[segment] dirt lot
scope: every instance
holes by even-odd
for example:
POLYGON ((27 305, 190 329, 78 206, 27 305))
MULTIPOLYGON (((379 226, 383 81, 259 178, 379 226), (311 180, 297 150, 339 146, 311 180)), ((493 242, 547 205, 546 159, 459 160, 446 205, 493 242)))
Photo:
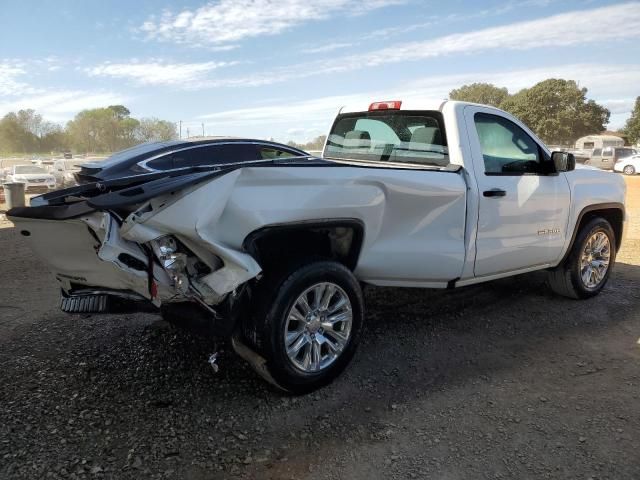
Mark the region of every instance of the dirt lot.
POLYGON ((230 351, 222 355, 220 374, 214 375, 205 358, 215 349, 214 341, 172 329, 153 315, 66 316, 57 310, 56 283, 5 222, 0 229, 2 287, 0 307, 0 478, 187 478, 404 479, 408 478, 465 479, 494 478, 639 479, 640 473, 640 177, 629 179, 630 232, 609 285, 600 297, 581 302, 556 297, 545 287, 543 272, 451 292, 382 289, 368 291, 368 327, 358 354, 347 372, 331 386, 307 397, 287 398, 270 390, 230 351))

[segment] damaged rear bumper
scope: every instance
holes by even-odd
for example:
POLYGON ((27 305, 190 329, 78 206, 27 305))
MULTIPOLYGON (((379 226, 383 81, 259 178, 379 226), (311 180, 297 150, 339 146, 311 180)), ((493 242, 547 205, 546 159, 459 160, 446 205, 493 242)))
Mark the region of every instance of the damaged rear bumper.
POLYGON ((61 305, 65 311, 75 312, 86 311, 102 312, 110 310, 110 305, 128 303, 147 310, 150 304, 155 308, 176 312, 195 305, 209 323, 218 325, 220 331, 229 332, 235 320, 238 301, 244 294, 247 282, 261 273, 260 267, 250 255, 217 243, 198 230, 199 213, 184 202, 187 211, 181 218, 157 219, 163 208, 190 193, 178 190, 217 176, 219 172, 201 172, 187 177, 158 179, 101 193, 106 188, 98 185, 84 185, 36 198, 35 206, 12 209, 7 215, 36 254, 48 264, 59 282, 64 295, 61 305), (177 246, 171 257, 164 258, 157 247, 158 243, 169 237, 177 246), (184 220, 192 222, 192 228, 184 228, 184 220))

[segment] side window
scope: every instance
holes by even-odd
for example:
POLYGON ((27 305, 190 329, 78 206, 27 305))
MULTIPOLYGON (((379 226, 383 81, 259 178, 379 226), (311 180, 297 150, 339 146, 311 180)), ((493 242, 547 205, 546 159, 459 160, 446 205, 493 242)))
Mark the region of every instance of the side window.
POLYGON ((598 148, 595 148, 592 153, 592 156, 600 156, 602 153, 602 149, 598 148))
POLYGON ((478 112, 474 117, 475 124, 484 160, 486 174, 498 174, 515 175, 527 173, 540 173, 541 167, 540 149, 538 145, 524 130, 514 123, 502 117, 478 112))
POLYGON ((238 142, 218 145, 210 145, 188 149, 176 152, 149 162, 148 165, 152 169, 163 170, 232 163, 258 159, 258 152, 253 144, 242 143, 238 142))
POLYGON ((259 159, 263 159, 267 160, 285 158, 299 157, 300 155, 298 153, 282 149, 280 149, 270 146, 262 146, 258 145, 259 159))
POLYGON ((147 164, 148 167, 157 170, 169 170, 173 168, 173 160, 171 155, 167 155, 150 161, 147 164))
POLYGON ((604 147, 602 151, 602 156, 612 156, 613 152, 613 148, 611 147, 604 147))

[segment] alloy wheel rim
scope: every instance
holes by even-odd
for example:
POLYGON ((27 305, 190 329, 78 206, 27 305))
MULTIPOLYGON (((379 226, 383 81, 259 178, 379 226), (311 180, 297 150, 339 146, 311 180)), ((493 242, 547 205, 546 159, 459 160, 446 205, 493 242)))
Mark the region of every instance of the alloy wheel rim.
POLYGON ((580 275, 583 283, 587 288, 592 289, 598 287, 604 279, 609 268, 610 263, 611 247, 609 238, 604 232, 600 231, 591 235, 585 244, 582 253, 580 261, 580 275))
POLYGON ((284 341, 287 357, 296 368, 306 373, 316 373, 330 367, 346 348, 350 338, 353 319, 352 305, 346 292, 339 286, 330 282, 323 282, 311 286, 298 296, 287 314, 284 336, 284 341))
POLYGON ((634 173, 634 168, 631 166, 626 166, 624 169, 624 173, 629 174, 629 175, 633 173, 634 173))

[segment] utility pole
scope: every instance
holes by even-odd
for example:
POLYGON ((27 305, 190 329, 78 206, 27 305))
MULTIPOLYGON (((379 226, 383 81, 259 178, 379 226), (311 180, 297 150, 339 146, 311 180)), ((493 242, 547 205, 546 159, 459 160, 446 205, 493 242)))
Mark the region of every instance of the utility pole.
POLYGON ((182 120, 180 120, 179 123, 179 139, 183 138, 182 137, 181 135, 182 127, 182 120))
POLYGON ((190 138, 189 128, 187 127, 186 131, 187 137, 186 137, 187 139, 190 138))
POLYGON ((204 138, 205 134, 205 127, 203 122, 202 124, 202 135, 204 138))

